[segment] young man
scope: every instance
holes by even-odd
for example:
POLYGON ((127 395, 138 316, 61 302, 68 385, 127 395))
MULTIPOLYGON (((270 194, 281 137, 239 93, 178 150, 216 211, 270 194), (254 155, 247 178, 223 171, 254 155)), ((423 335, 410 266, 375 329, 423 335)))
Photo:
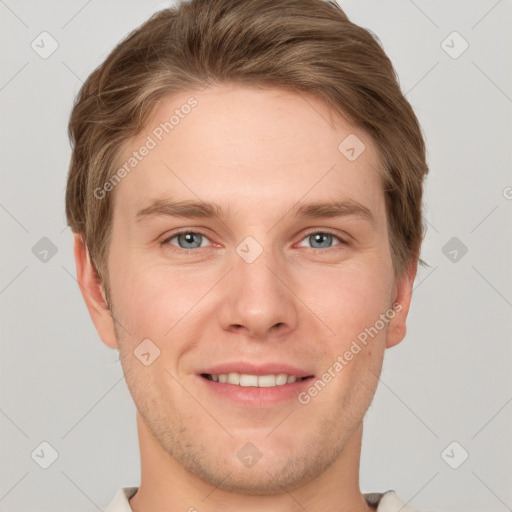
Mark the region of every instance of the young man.
POLYGON ((66 197, 66 214, 74 235, 78 283, 102 342, 119 351, 125 377, 136 406, 142 470, 140 486, 120 489, 107 512, 220 511, 343 511, 347 512, 411 510, 394 491, 362 495, 358 485, 363 419, 376 390, 385 350, 403 340, 423 232, 421 208, 423 180, 427 172, 424 143, 417 119, 399 88, 391 63, 370 33, 351 23, 336 4, 319 0, 196 0, 159 12, 126 38, 90 76, 80 92, 69 123, 73 150, 66 197))

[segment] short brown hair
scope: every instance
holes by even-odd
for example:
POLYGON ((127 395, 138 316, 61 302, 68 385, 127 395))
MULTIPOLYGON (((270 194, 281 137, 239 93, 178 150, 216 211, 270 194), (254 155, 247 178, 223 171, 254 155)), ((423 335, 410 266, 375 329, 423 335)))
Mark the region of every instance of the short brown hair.
POLYGON ((114 192, 99 200, 94 191, 102 187, 114 174, 121 144, 141 132, 160 99, 172 93, 199 90, 211 84, 231 83, 280 87, 294 92, 311 94, 323 100, 329 107, 368 132, 376 144, 379 152, 389 228, 389 240, 395 275, 400 276, 407 266, 418 258, 424 231, 422 215, 422 196, 423 180, 428 170, 421 128, 409 103, 401 92, 393 66, 382 48, 370 32, 352 23, 336 3, 323 0, 192 0, 158 12, 116 46, 106 59, 87 79, 77 96, 69 123, 69 135, 73 147, 66 192, 66 212, 68 223, 73 231, 82 235, 108 296, 107 260, 112 221, 114 192))

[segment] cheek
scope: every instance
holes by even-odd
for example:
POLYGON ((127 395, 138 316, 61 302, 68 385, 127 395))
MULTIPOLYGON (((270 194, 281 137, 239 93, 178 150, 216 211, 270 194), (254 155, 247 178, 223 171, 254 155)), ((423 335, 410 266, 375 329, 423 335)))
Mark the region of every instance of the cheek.
POLYGON ((323 281, 327 284, 322 288, 322 293, 316 293, 317 309, 312 308, 332 331, 322 340, 322 360, 324 365, 325 379, 333 381, 330 392, 323 394, 323 400, 332 400, 334 396, 342 396, 345 407, 350 400, 350 409, 359 410, 355 404, 359 400, 366 405, 368 397, 372 396, 378 381, 386 344, 387 331, 394 312, 389 313, 392 279, 388 274, 377 271, 371 272, 369 267, 354 269, 345 272, 341 271, 323 281))
POLYGON ((381 314, 385 314, 391 305, 392 277, 388 272, 382 272, 366 267, 364 268, 345 268, 319 276, 316 282, 324 283, 322 286, 309 288, 309 294, 304 288, 305 301, 325 322, 334 333, 334 337, 345 342, 349 339, 355 338, 361 331, 374 325, 379 319, 381 314))
POLYGON ((194 351, 202 337, 207 314, 204 310, 204 298, 218 278, 218 273, 212 272, 214 281, 202 272, 184 272, 183 270, 151 265, 144 265, 135 262, 123 266, 123 272, 118 272, 113 274, 112 299, 115 316, 121 326, 117 328, 119 344, 126 356, 125 365, 133 371, 134 382, 141 378, 145 389, 159 389, 166 394, 170 391, 165 387, 172 382, 172 378, 165 371, 177 377, 184 353, 194 351), (150 353, 154 352, 159 355, 149 367, 145 367, 133 356, 143 351, 141 347, 147 346, 150 353))
POLYGON ((165 338, 175 325, 191 311, 208 289, 209 283, 196 274, 188 272, 185 280, 183 273, 176 269, 162 268, 145 265, 135 261, 128 261, 123 265, 118 267, 123 271, 113 271, 111 280, 112 300, 117 312, 119 321, 125 322, 127 331, 149 336, 151 334, 160 339, 165 338))

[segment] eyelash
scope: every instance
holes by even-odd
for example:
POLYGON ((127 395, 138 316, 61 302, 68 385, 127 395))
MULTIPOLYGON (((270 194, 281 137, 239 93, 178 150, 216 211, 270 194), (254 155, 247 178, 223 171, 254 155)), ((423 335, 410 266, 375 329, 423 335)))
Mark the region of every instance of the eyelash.
MULTIPOLYGON (((170 242, 173 239, 182 234, 198 234, 208 239, 209 240, 208 236, 204 233, 196 230, 184 229, 174 233, 169 237, 168 237, 159 244, 162 246, 170 246, 174 250, 181 252, 193 253, 194 252, 201 249, 204 249, 204 247, 199 247, 190 249, 186 249, 172 245, 170 242)), ((344 245, 345 246, 350 244, 338 235, 333 232, 329 230, 314 230, 305 234, 300 241, 301 242, 307 238, 313 235, 318 234, 329 235, 336 239, 340 243, 333 246, 326 248, 310 248, 318 251, 327 251, 331 249, 335 249, 336 247, 344 245)))

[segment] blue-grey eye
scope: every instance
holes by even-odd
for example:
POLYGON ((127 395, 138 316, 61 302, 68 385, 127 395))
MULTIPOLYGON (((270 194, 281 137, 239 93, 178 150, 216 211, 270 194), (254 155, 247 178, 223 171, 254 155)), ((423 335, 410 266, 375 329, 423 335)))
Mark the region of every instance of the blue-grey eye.
POLYGON ((194 249, 202 246, 203 237, 204 238, 202 234, 193 232, 184 232, 173 236, 169 240, 172 244, 172 240, 176 239, 178 242, 178 246, 183 249, 194 249))
POLYGON ((331 248, 334 245, 339 245, 343 241, 338 237, 328 233, 320 232, 316 232, 318 233, 313 233, 305 237, 302 241, 307 240, 312 248, 317 249, 331 248))
POLYGON ((332 244, 333 239, 332 235, 328 234, 318 233, 309 236, 310 244, 311 242, 313 248, 321 248, 330 247, 332 244))

